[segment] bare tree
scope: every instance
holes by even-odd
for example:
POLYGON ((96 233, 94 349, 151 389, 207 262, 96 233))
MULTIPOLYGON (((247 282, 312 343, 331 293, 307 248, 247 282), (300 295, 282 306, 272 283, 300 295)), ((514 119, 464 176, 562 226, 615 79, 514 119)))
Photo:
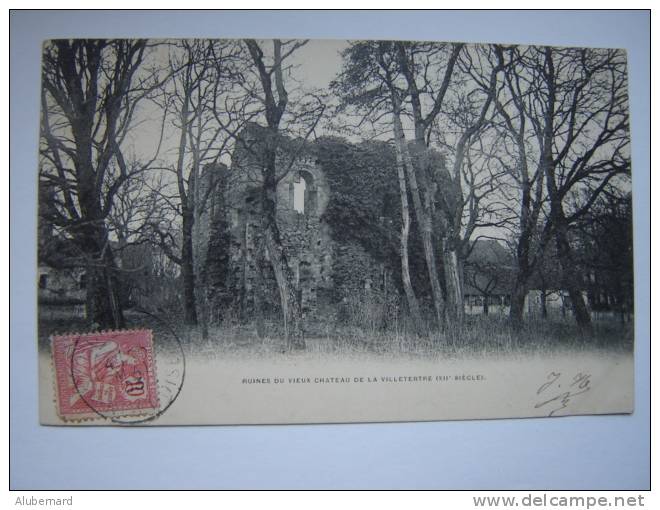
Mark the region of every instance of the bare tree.
POLYGON ((208 330, 204 281, 197 281, 201 274, 205 256, 200 249, 202 232, 196 227, 205 211, 209 197, 215 193, 221 175, 213 170, 221 167, 216 164, 227 152, 230 140, 219 127, 215 115, 216 95, 221 95, 226 80, 221 70, 226 68, 238 43, 233 41, 196 40, 182 40, 170 47, 169 60, 171 68, 177 70, 170 81, 164 85, 161 96, 156 102, 163 110, 172 112, 171 120, 179 141, 174 151, 175 164, 165 165, 165 170, 172 172, 174 179, 174 192, 162 192, 162 197, 178 218, 165 225, 157 222, 152 223, 157 242, 171 259, 180 266, 183 298, 184 320, 187 324, 196 325, 201 311, 204 333, 208 330), (174 232, 180 229, 180 235, 174 235, 170 228, 174 228, 174 232))
MULTIPOLYGON (((450 46, 426 43, 397 43, 398 61, 407 84, 414 127, 414 144, 423 192, 417 201, 418 217, 422 217, 422 229, 426 245, 433 241, 429 231, 439 233, 442 252, 446 299, 446 318, 456 326, 462 324, 464 311, 463 296, 463 267, 471 237, 478 226, 485 226, 480 217, 485 216, 484 197, 493 191, 493 182, 500 170, 494 166, 485 130, 489 126, 496 83, 501 67, 492 61, 490 47, 465 47, 459 43, 450 46), (444 162, 433 163, 429 146, 433 142, 442 148, 446 157, 444 162)), ((427 264, 432 265, 432 250, 426 248, 427 264)))
MULTIPOLYGON (((445 46, 431 43, 411 43, 397 42, 395 50, 399 69, 405 79, 414 126, 414 141, 415 153, 419 162, 419 173, 411 164, 407 167, 411 193, 422 240, 438 323, 443 325, 446 312, 442 291, 439 280, 433 240, 434 197, 433 191, 434 173, 444 172, 445 168, 431 168, 428 146, 431 128, 437 116, 440 112, 453 75, 455 65, 462 48, 461 44, 452 45, 448 59, 444 62, 443 58, 447 52, 445 46), (423 101, 430 104, 430 111, 424 112, 423 101)), ((462 322, 463 311, 461 274, 458 265, 458 258, 451 255, 458 249, 448 242, 449 224, 443 228, 443 252, 446 292, 449 303, 449 313, 447 317, 454 322, 462 322)))
POLYGON ((498 86, 495 101, 497 116, 492 125, 499 133, 500 138, 497 151, 494 155, 505 174, 497 183, 504 211, 501 220, 502 226, 512 233, 512 247, 515 257, 515 269, 512 275, 510 320, 515 329, 521 327, 525 301, 531 279, 538 264, 543 258, 544 244, 539 242, 538 229, 539 219, 547 200, 544 191, 544 170, 538 155, 532 123, 525 114, 533 85, 520 67, 520 56, 526 49, 517 47, 505 48, 495 45, 493 50, 500 65, 503 69, 502 79, 498 86))
POLYGON ((124 319, 119 294, 116 262, 110 242, 107 221, 117 193, 125 183, 148 168, 153 159, 134 166, 127 165, 124 146, 133 125, 133 118, 139 104, 162 82, 156 70, 147 68, 145 61, 150 46, 143 40, 55 40, 44 45, 42 72, 42 110, 40 152, 41 156, 40 184, 52 191, 53 205, 40 220, 55 225, 83 253, 87 274, 87 319, 101 327, 123 327, 124 319))
POLYGON ((527 283, 549 242, 554 241, 563 276, 562 280, 568 291, 574 315, 580 327, 586 332, 590 331, 590 317, 582 293, 584 277, 578 273, 569 238, 569 227, 587 213, 607 186, 618 179, 626 179, 630 172, 629 151, 626 67, 625 54, 616 50, 608 50, 538 47, 498 49, 500 60, 506 54, 511 61, 504 88, 509 99, 498 102, 498 110, 516 143, 518 153, 515 158, 522 195, 518 249, 518 269, 511 310, 511 319, 514 326, 520 323, 527 283), (531 238, 541 214, 545 214, 536 253, 530 253, 531 238), (569 200, 579 190, 581 202, 571 204, 569 200), (547 207, 543 205, 545 192, 547 207))
POLYGON ((295 114, 289 103, 289 92, 284 77, 286 60, 308 41, 273 41, 272 56, 267 57, 262 44, 254 40, 247 39, 243 41, 248 51, 251 63, 246 72, 256 76, 258 85, 251 87, 248 91, 249 95, 257 98, 259 105, 256 110, 245 109, 246 114, 257 112, 256 118, 262 118, 266 125, 259 144, 258 158, 261 170, 259 201, 261 210, 261 230, 268 259, 270 260, 278 287, 286 337, 290 349, 304 349, 305 345, 302 320, 302 307, 298 296, 296 281, 283 245, 277 221, 277 185, 287 175, 297 156, 296 151, 292 154, 285 155, 283 151, 285 126, 299 125, 303 129, 304 133, 301 139, 304 144, 313 132, 324 110, 322 103, 317 102, 317 108, 304 108, 305 112, 301 115, 295 114), (287 113, 292 117, 285 119, 287 113))

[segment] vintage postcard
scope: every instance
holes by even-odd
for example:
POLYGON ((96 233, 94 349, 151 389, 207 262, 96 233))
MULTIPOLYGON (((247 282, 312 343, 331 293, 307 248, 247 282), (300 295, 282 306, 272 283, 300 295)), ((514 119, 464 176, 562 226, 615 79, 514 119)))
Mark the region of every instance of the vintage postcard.
POLYGON ((46 425, 136 425, 327 423, 542 417, 582 414, 632 413, 634 407, 632 197, 626 52, 615 49, 398 41, 175 39, 170 40, 48 40, 43 45, 39 165, 38 287, 40 419, 46 425))

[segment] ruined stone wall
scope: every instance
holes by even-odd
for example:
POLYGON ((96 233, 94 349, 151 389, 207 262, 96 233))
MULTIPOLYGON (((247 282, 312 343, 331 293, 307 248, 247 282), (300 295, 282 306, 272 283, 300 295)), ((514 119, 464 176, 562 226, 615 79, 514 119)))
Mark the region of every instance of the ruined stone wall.
MULTIPOLYGON (((296 280, 304 318, 309 320, 317 316, 320 308, 340 302, 359 291, 382 288, 384 282, 392 285, 391 265, 375 258, 368 248, 374 245, 386 255, 391 250, 374 242, 367 246, 359 237, 338 235, 340 231, 356 228, 350 223, 334 224, 336 216, 328 213, 331 202, 340 198, 333 190, 318 152, 326 149, 316 143, 305 152, 297 152, 294 157, 284 149, 276 164, 283 174, 277 189, 277 225, 288 262, 296 280), (304 197, 296 196, 304 182, 304 197)), ((210 224, 207 271, 215 318, 232 313, 249 321, 257 306, 274 313, 279 313, 279 293, 260 232, 261 208, 260 194, 262 181, 258 153, 259 128, 252 127, 244 134, 247 142, 237 144, 226 182, 218 193, 223 205, 210 224)), ((350 174, 352 161, 349 156, 340 171, 350 174)), ((380 204, 385 198, 376 196, 374 200, 380 204)), ((379 217, 368 220, 378 223, 379 217)), ((390 225, 390 230, 397 229, 397 225, 390 225)), ((375 188, 376 195, 383 191, 375 188)))
MULTIPOLYGON (((261 232, 261 195, 262 175, 258 155, 259 128, 251 128, 244 134, 245 141, 236 145, 228 178, 218 193, 223 205, 222 210, 211 224, 207 238, 208 252, 207 270, 212 307, 216 309, 215 317, 221 315, 216 311, 231 313, 244 319, 251 317, 258 307, 275 313, 279 308, 279 294, 261 232)), ((329 200, 329 194, 323 173, 313 157, 308 154, 298 154, 294 158, 284 150, 278 161, 278 169, 282 169, 283 176, 278 184, 276 217, 281 239, 289 265, 295 276, 303 312, 307 319, 316 314, 318 289, 330 285, 331 261, 328 256, 331 251, 331 240, 321 218, 329 200), (305 181, 304 212, 297 211, 294 202, 295 188, 305 181)))

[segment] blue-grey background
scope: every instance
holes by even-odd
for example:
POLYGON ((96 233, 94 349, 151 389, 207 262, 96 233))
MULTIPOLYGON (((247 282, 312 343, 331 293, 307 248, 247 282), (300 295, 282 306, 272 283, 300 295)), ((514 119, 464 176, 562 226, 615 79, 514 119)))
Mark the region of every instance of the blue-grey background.
POLYGON ((10 13, 10 132, 11 136, 10 353, 10 487, 15 489, 134 488, 517 488, 592 488, 643 489, 650 487, 649 343, 650 339, 650 15, 645 12, 444 12, 87 12, 21 12, 10 13), (36 313, 36 199, 41 41, 51 38, 100 36, 143 37, 218 37, 385 38, 617 47, 628 49, 630 79, 634 188, 636 291, 636 410, 633 416, 582 417, 391 424, 220 427, 90 428, 43 427, 38 424, 36 313))

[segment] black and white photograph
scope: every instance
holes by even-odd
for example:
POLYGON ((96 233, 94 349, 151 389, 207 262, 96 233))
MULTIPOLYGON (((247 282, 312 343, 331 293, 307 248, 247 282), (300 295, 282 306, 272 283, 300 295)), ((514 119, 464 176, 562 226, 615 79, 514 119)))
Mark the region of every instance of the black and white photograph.
POLYGON ((634 334, 632 199, 627 54, 621 49, 396 40, 212 39, 56 39, 43 43, 38 171, 38 325, 40 421, 52 425, 331 423, 558 416, 633 412, 634 334))

